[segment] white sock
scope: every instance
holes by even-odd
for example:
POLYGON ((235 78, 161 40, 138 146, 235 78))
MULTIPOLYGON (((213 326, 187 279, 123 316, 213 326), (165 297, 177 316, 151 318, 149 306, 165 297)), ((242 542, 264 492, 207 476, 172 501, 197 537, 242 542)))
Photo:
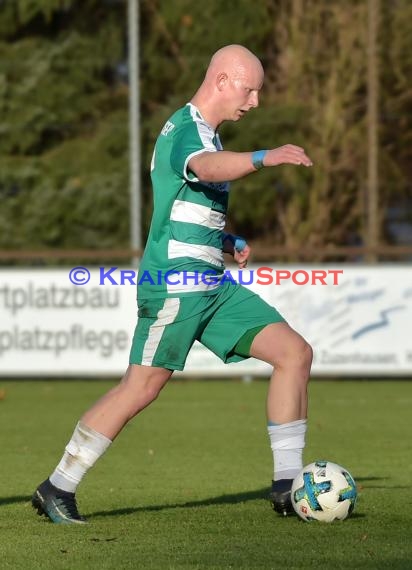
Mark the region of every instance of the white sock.
POLYGON ((305 443, 305 437, 307 426, 307 420, 303 419, 287 423, 274 425, 268 425, 268 432, 274 460, 274 480, 285 479, 293 479, 303 467, 302 462, 302 454, 305 443))
POLYGON ((81 422, 78 422, 71 439, 65 448, 65 452, 60 462, 53 473, 49 478, 51 483, 56 487, 65 491, 71 492, 75 492, 78 485, 86 473, 104 453, 112 442, 111 440, 81 422))

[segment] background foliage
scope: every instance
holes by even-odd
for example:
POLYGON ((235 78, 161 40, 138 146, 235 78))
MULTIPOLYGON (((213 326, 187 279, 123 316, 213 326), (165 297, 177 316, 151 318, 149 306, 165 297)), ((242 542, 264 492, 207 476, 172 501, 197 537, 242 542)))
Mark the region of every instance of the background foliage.
MULTIPOLYGON (((140 40, 141 62, 143 219, 145 233, 150 222, 151 200, 149 169, 152 147, 160 128, 170 114, 189 99, 201 81, 212 52, 227 43, 244 43, 261 58, 267 74, 260 107, 237 124, 226 123, 220 131, 226 149, 243 150, 271 147, 291 142, 304 146, 316 165, 311 171, 285 166, 267 170, 233 184, 230 223, 233 231, 244 234, 259 244, 321 247, 325 245, 364 244, 365 224, 367 156, 366 110, 367 42, 367 0, 261 0, 255 4, 247 0, 195 2, 191 0, 140 0, 141 36, 140 40)), ((127 35, 127 2, 122 0, 2 0, 0 10, 0 249, 128 247, 129 230, 127 35)), ((393 216, 408 224, 407 202, 411 195, 412 89, 412 4, 407 0, 393 0, 382 3, 379 33, 380 96, 380 213, 382 242, 405 239, 393 233, 393 216)))

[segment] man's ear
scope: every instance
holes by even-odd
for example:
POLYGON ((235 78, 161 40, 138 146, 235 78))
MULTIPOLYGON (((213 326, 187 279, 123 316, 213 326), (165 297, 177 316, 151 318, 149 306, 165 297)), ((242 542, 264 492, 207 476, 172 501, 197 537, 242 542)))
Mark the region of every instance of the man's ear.
POLYGON ((228 81, 228 75, 224 72, 222 72, 218 74, 216 80, 216 84, 219 91, 222 91, 226 85, 228 81))

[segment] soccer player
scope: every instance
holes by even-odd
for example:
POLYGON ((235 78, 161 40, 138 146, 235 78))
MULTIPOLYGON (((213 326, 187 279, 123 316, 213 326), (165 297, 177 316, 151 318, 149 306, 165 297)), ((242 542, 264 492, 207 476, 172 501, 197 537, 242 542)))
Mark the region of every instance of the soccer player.
POLYGON ((175 370, 182 370, 190 348, 197 339, 227 363, 253 357, 274 365, 267 396, 268 430, 275 468, 270 495, 275 511, 285 515, 292 512, 290 493, 292 480, 302 467, 302 452, 305 442, 307 407, 307 388, 313 352, 305 340, 290 327, 276 309, 243 286, 218 279, 224 272, 223 252, 230 253, 241 268, 246 266, 251 249, 242 239, 224 233, 225 220, 230 182, 269 167, 285 164, 311 166, 312 162, 303 149, 291 144, 276 148, 251 152, 224 151, 217 131, 224 121, 238 121, 258 104, 265 73, 258 58, 242 45, 229 45, 220 49, 213 55, 202 83, 190 102, 173 114, 161 130, 154 149, 151 170, 154 198, 154 210, 149 236, 139 270, 138 305, 138 320, 131 349, 129 366, 121 382, 93 405, 79 421, 59 463, 49 478, 39 485, 32 498, 33 507, 56 523, 85 523, 85 519, 78 512, 75 494, 78 485, 86 473, 104 453, 128 421, 155 400, 175 370), (164 278, 152 280, 143 278, 160 272, 164 278))

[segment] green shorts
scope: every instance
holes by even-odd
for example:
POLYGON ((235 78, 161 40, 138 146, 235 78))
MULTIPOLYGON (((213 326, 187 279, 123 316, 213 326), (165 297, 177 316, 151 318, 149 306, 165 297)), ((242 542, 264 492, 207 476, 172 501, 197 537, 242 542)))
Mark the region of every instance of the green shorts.
POLYGON ((129 363, 160 367, 175 370, 183 370, 188 353, 196 339, 213 352, 225 363, 241 361, 249 357, 244 354, 237 354, 234 349, 240 338, 249 330, 261 326, 285 321, 276 309, 245 287, 227 282, 220 286, 217 295, 180 297, 176 298, 142 299, 138 300, 138 320, 133 339, 129 363))

